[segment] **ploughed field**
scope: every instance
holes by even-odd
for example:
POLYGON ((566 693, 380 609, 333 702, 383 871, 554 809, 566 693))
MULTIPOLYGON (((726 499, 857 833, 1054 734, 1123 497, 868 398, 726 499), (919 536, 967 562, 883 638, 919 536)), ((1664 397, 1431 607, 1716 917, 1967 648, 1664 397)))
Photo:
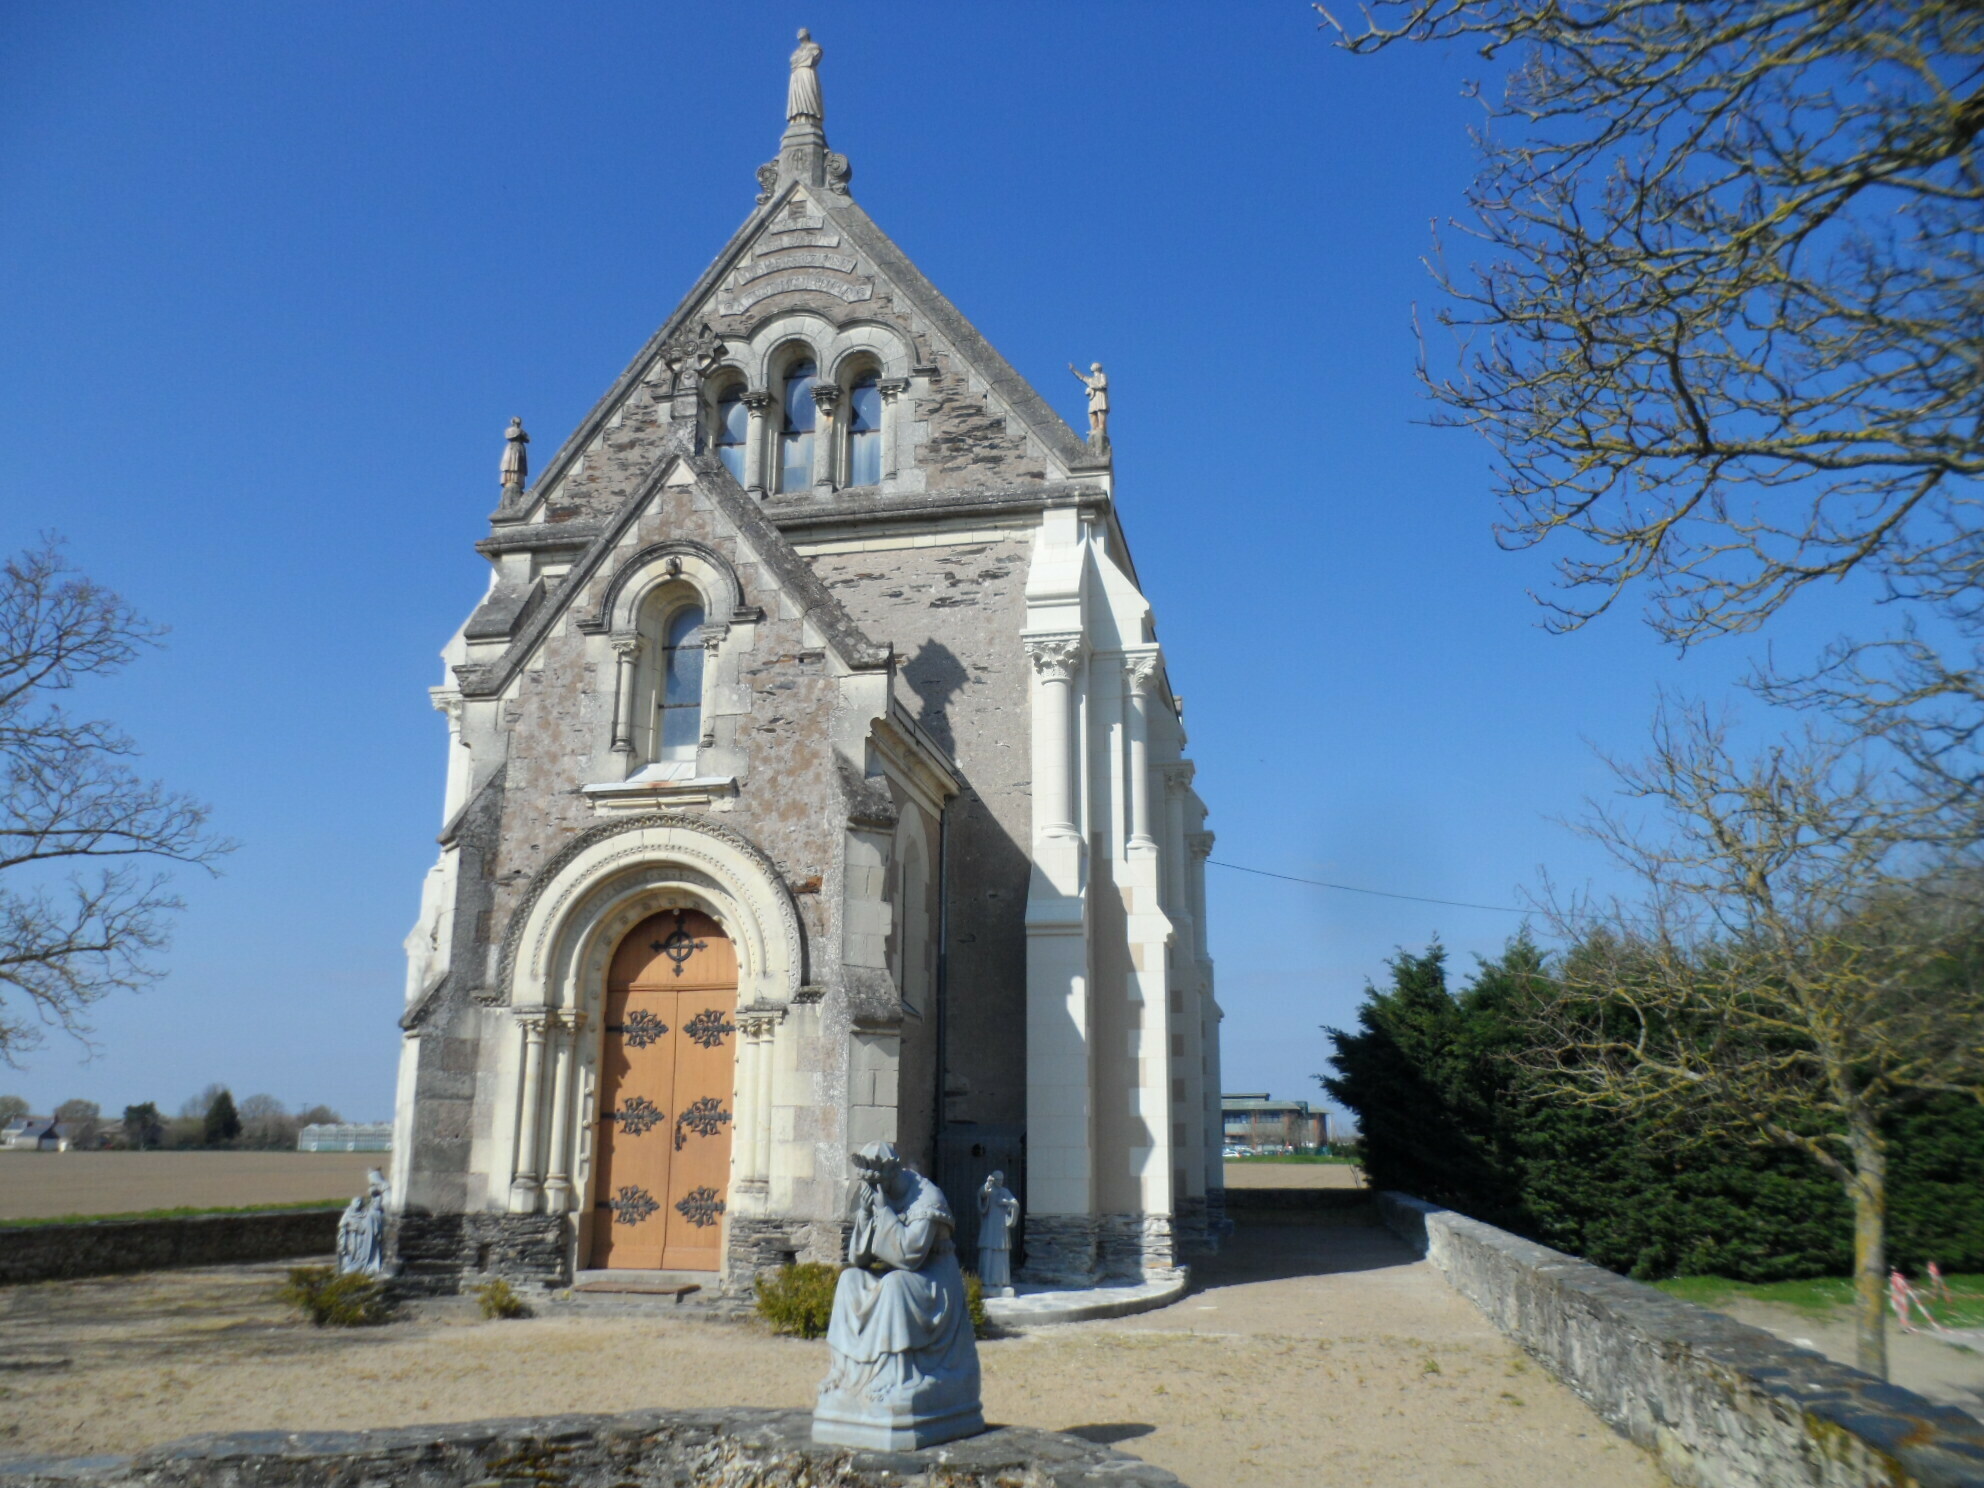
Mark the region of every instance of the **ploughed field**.
POLYGON ((363 1191, 367 1170, 390 1165, 390 1153, 206 1152, 0 1152, 0 1224, 15 1220, 142 1213, 156 1210, 237 1208, 344 1200, 363 1191))

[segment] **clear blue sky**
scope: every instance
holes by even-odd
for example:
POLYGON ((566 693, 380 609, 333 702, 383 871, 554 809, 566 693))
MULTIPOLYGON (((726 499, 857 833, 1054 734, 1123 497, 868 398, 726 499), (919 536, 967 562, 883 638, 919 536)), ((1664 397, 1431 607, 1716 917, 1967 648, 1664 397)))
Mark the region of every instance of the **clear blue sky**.
MULTIPOLYGON (((1328 48, 1306 4, 737 5, 374 3, 258 5, 63 1, 0 11, 1 544, 16 550, 48 527, 67 534, 75 561, 172 629, 169 648, 84 699, 138 736, 147 768, 211 801, 219 828, 244 843, 217 882, 191 881, 165 983, 100 1007, 95 1060, 59 1036, 0 1082, 43 1108, 69 1096, 173 1106, 211 1080, 376 1119, 390 1112, 406 934, 439 823, 445 731, 424 690, 442 679, 435 652, 479 596, 501 429, 514 413, 552 450, 752 209, 755 166, 775 154, 793 29, 809 23, 821 41, 829 139, 853 160, 855 196, 1020 370, 1077 422, 1082 395, 1063 365, 1100 358, 1111 371, 1121 510, 1166 643, 1223 860, 1401 893, 1509 905, 1542 865, 1575 885, 1605 868, 1556 822, 1607 782, 1589 744, 1634 751, 1659 684, 1720 698, 1753 647, 1677 659, 1624 613, 1571 638, 1546 635, 1526 591, 1549 582, 1542 559, 1497 551, 1486 453, 1469 435, 1429 429, 1413 373, 1412 304, 1436 299, 1419 259, 1471 173, 1465 54, 1424 50, 1358 62, 1328 48)), ((1441 933, 1461 967, 1517 929, 1517 916, 1328 892, 1213 870, 1210 889, 1229 1088, 1315 1096, 1326 1023, 1346 1024, 1387 954, 1441 933)), ((1794 650, 1834 625, 1817 597, 1779 634, 1794 650)))

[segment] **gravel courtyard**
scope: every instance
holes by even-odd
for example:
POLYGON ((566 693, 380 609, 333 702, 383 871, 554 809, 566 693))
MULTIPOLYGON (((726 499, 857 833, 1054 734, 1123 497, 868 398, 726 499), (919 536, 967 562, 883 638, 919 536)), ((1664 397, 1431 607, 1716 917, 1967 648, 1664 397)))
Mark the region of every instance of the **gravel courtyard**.
MULTIPOLYGON (((1516 1488, 1654 1488, 1665 1481, 1648 1460, 1503 1340, 1431 1270, 1379 1229, 1278 1229, 1242 1233, 1180 1304, 1135 1318, 1058 1327, 982 1344, 987 1415, 994 1420, 1078 1431, 1167 1467, 1196 1488, 1424 1482, 1516 1488)), ((251 1266, 0 1288, 0 1454, 122 1452, 196 1433, 255 1428, 346 1428, 533 1412, 720 1405, 807 1406, 824 1367, 824 1344, 771 1337, 754 1324, 689 1317, 550 1314, 526 1321, 488 1324, 454 1304, 378 1330, 313 1331, 268 1299, 283 1267, 251 1266)))

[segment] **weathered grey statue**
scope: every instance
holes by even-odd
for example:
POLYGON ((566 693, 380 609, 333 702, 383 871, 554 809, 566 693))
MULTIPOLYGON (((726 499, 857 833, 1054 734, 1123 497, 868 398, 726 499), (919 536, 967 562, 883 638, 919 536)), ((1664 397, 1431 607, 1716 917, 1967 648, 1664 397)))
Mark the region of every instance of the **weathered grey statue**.
POLYGON ((520 417, 513 417, 505 433, 505 444, 501 465, 501 483, 506 493, 513 489, 520 493, 526 485, 528 472, 526 447, 530 441, 520 417))
POLYGON ((789 123, 809 122, 817 125, 823 123, 823 103, 817 68, 824 51, 811 37, 809 29, 801 28, 798 32, 799 45, 790 58, 791 70, 788 95, 787 114, 789 123))
POLYGON ((988 1177, 978 1195, 978 1206, 981 1217, 978 1251, 978 1271, 984 1295, 1007 1297, 1014 1295, 1010 1265, 1011 1233, 1019 1218, 1019 1201, 1003 1184, 1003 1172, 995 1170, 988 1177))
POLYGON ((368 1173, 368 1193, 352 1199, 340 1218, 337 1234, 337 1271, 342 1274, 353 1272, 379 1276, 385 1271, 386 1181, 377 1168, 368 1173))
POLYGON ((1087 389, 1087 404, 1090 426, 1088 439, 1091 446, 1100 447, 1108 443, 1107 424, 1109 410, 1108 381, 1100 362, 1091 363, 1091 373, 1084 374, 1070 362, 1069 369, 1087 389))
POLYGON ((815 1441, 883 1450, 915 1449, 983 1431, 979 1364, 961 1270, 952 1244, 953 1218, 942 1193, 932 1182, 905 1167, 892 1143, 871 1143, 853 1156, 859 1184, 846 1270, 840 1273, 827 1339, 832 1365, 820 1388, 812 1429, 815 1441))

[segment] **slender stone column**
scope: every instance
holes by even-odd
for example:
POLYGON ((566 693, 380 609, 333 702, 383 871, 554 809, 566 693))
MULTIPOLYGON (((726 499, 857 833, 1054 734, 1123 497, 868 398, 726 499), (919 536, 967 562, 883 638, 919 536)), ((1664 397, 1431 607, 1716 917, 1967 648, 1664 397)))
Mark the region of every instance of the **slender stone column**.
POLYGON ((1036 836, 1080 838, 1074 819, 1071 783, 1071 727, 1073 678, 1082 658, 1080 636, 1029 637, 1025 644, 1040 684, 1035 691, 1036 705, 1033 733, 1035 764, 1036 836))
POLYGON ((630 773, 634 754, 633 728, 634 701, 637 664, 642 645, 641 636, 616 636, 611 642, 616 658, 615 710, 612 734, 612 752, 622 758, 623 773, 630 773))
POLYGON ((578 1035, 585 1022, 585 1014, 573 1012, 547 1018, 548 1057, 553 1069, 551 1125, 544 1190, 547 1213, 565 1213, 571 1208, 572 1192, 571 1174, 572 1087, 578 1056, 578 1035))
POLYGON ((741 396, 750 416, 745 453, 745 489, 762 498, 766 489, 765 469, 768 439, 768 413, 773 401, 769 390, 748 390, 741 396))
POLYGON ((838 484, 839 409, 842 391, 837 385, 823 381, 815 381, 813 395, 817 415, 815 423, 812 478, 816 494, 830 494, 838 484))
POLYGON ((545 1015, 540 1009, 518 1016, 524 1042, 521 1097, 518 1124, 518 1157, 510 1194, 510 1210, 514 1213, 532 1213, 536 1211, 541 1191, 539 1166, 541 1106, 545 1044, 545 1015))
POLYGON ((736 1020, 743 1040, 739 1100, 740 1113, 749 1112, 749 1123, 742 1128, 747 1137, 739 1156, 740 1180, 746 1191, 763 1193, 768 1189, 774 1045, 774 1036, 780 1015, 773 1010, 741 1010, 736 1020))
POLYGON ((901 435, 899 396, 910 386, 907 378, 883 379, 877 385, 883 404, 883 444, 882 477, 884 481, 894 480, 898 472, 896 445, 901 435))
POLYGON ((1149 782, 1149 697, 1154 688, 1159 658, 1153 651, 1126 656, 1125 677, 1129 687, 1128 780, 1129 849, 1134 852, 1156 852, 1157 845, 1152 830, 1149 782))

